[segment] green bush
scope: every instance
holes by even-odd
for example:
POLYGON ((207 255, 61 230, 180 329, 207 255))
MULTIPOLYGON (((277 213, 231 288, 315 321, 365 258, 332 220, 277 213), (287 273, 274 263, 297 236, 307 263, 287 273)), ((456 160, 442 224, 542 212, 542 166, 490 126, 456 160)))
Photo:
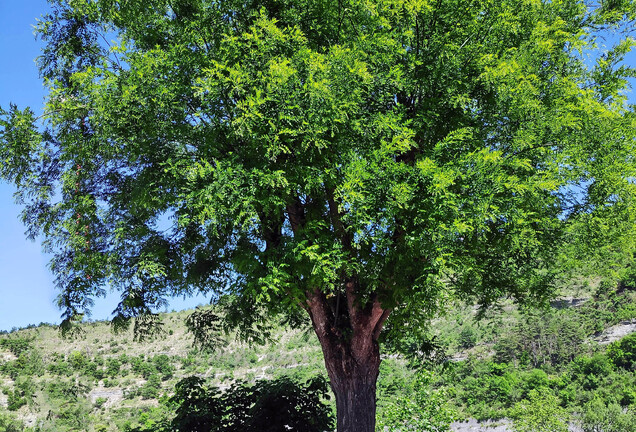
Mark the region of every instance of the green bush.
POLYGON ((174 396, 169 400, 169 404, 175 408, 175 415, 171 422, 159 422, 149 427, 144 425, 131 431, 142 432, 193 431, 202 432, 277 432, 281 431, 300 432, 322 432, 333 429, 333 415, 330 408, 324 401, 328 396, 328 387, 325 379, 321 377, 314 378, 304 383, 285 377, 269 381, 259 381, 252 385, 245 383, 235 383, 226 392, 220 392, 215 388, 208 388, 202 379, 197 377, 188 377, 176 383, 174 396))
POLYGON ((549 379, 547 373, 540 369, 532 369, 531 371, 523 375, 523 379, 525 388, 527 393, 533 390, 540 390, 549 387, 549 379))
POLYGON ((636 412, 629 410, 624 411, 618 404, 611 404, 606 405, 602 400, 595 398, 585 406, 582 418, 582 427, 584 432, 634 432, 634 427, 636 424, 636 412))
POLYGON ((4 391, 8 398, 7 403, 7 409, 10 411, 15 411, 28 403, 22 392, 16 389, 4 391))
POLYGON ((79 381, 71 381, 53 380, 55 381, 47 382, 46 391, 51 399, 56 399, 65 402, 65 403, 76 402, 84 397, 89 390, 89 389, 86 385, 79 381))
POLYGON ((156 374, 151 374, 148 378, 147 382, 141 387, 139 391, 139 395, 144 399, 156 399, 159 395, 159 391, 161 387, 161 381, 160 377, 156 374))
POLYGON ((164 354, 153 357, 152 362, 156 370, 160 375, 163 381, 170 379, 174 374, 175 368, 172 364, 170 357, 164 354))
POLYGON ((7 349, 14 355, 17 357, 29 350, 31 348, 33 339, 31 338, 22 338, 17 337, 13 338, 6 338, 0 339, 0 347, 7 349))
POLYGON ((80 371, 80 370, 84 369, 88 361, 87 357, 83 352, 77 351, 73 351, 68 357, 68 362, 72 368, 76 371, 80 371))
POLYGON ((52 374, 60 376, 69 376, 72 374, 72 370, 68 362, 64 359, 58 357, 48 364, 47 369, 52 374))
POLYGON ((139 374, 144 378, 147 379, 153 374, 157 373, 156 365, 151 362, 146 360, 143 356, 138 356, 140 357, 135 357, 130 359, 131 367, 132 371, 139 374))
POLYGON ((387 401, 379 401, 380 408, 378 412, 376 428, 381 431, 398 432, 406 431, 431 432, 439 432, 450 431, 450 423, 455 419, 455 414, 447 405, 448 395, 443 391, 430 389, 433 376, 429 371, 420 370, 413 379, 414 394, 408 396, 392 397, 387 401))
POLYGON ((104 378, 103 382, 103 386, 107 388, 115 387, 119 385, 119 381, 116 379, 108 378, 104 378))
POLYGON ((472 326, 467 326, 463 328, 460 333, 458 343, 459 347, 463 349, 467 349, 471 348, 475 346, 477 341, 477 333, 472 326))
POLYGON ((100 397, 99 397, 95 400, 94 405, 95 409, 99 409, 103 407, 104 405, 108 400, 108 399, 100 397))
POLYGON ((118 376, 120 371, 121 366, 121 362, 120 358, 112 357, 107 359, 106 364, 106 373, 109 377, 114 378, 118 376))
POLYGON ((510 414, 513 419, 513 430, 516 432, 568 432, 568 414, 559 404, 558 398, 551 394, 547 389, 530 391, 528 399, 515 404, 514 408, 510 410, 510 414))
POLYGON ((624 337, 620 340, 610 344, 607 350, 607 354, 611 361, 618 367, 633 371, 636 371, 636 332, 624 337))
POLYGON ((591 357, 587 356, 579 356, 571 364, 572 375, 573 379, 577 380, 585 390, 595 390, 600 386, 605 378, 612 374, 613 370, 613 366, 607 355, 602 354, 596 354, 591 357))
POLYGON ((24 432, 24 425, 19 421, 8 416, 4 414, 0 413, 0 431, 5 432, 24 432))

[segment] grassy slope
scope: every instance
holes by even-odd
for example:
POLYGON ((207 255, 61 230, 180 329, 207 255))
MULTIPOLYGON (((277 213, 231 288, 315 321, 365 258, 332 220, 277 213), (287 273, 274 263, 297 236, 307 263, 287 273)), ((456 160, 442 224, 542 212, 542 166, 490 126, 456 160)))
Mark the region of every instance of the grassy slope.
POLYGON ((267 379, 290 373, 302 376, 323 372, 321 352, 312 335, 306 332, 279 329, 275 335, 276 341, 265 345, 250 347, 230 339, 225 347, 211 354, 192 349, 192 341, 183 324, 188 311, 164 314, 163 319, 165 330, 161 336, 142 342, 134 342, 132 332, 114 334, 106 321, 82 324, 83 335, 64 339, 55 327, 43 325, 0 336, 5 339, 20 339, 30 341, 30 348, 21 353, 12 353, 7 345, 0 349, 0 384, 5 394, 0 395, 0 413, 7 411, 9 399, 6 393, 18 392, 28 403, 12 412, 29 425, 42 425, 45 430, 63 430, 77 427, 92 431, 98 424, 109 425, 106 430, 116 430, 137 417, 140 410, 157 405, 158 398, 172 390, 179 378, 192 375, 204 376, 214 385, 225 389, 233 380, 246 380, 267 379))
MULTIPOLYGON (((91 431, 117 431, 140 423, 149 424, 166 414, 162 396, 170 393, 179 378, 191 375, 203 376, 219 388, 226 388, 234 379, 251 381, 292 374, 302 378, 325 373, 321 352, 313 333, 279 328, 275 333, 275 343, 249 347, 229 339, 226 346, 213 354, 195 351, 183 323, 189 311, 164 315, 164 334, 150 341, 134 342, 131 333, 114 334, 106 322, 85 323, 81 337, 63 339, 55 327, 43 325, 0 336, 0 430, 8 415, 42 431, 86 430, 91 431), (19 345, 19 341, 28 341, 28 346, 19 345)), ((605 349, 594 342, 591 336, 623 319, 636 318, 636 291, 625 290, 617 294, 591 286, 580 292, 567 292, 567 298, 587 296, 596 289, 600 294, 580 304, 569 302, 556 303, 552 310, 521 314, 512 304, 490 314, 488 319, 478 322, 474 320, 475 308, 460 305, 434 323, 438 343, 447 356, 454 359, 444 367, 436 366, 438 379, 432 385, 446 390, 450 396, 449 402, 461 417, 495 418, 508 415, 516 404, 528 398, 531 390, 544 388, 569 410, 580 412, 595 393, 620 392, 619 402, 628 407, 636 402, 636 390, 633 376, 613 369, 613 379, 622 381, 622 386, 604 382, 588 383, 577 375, 576 368, 582 369, 580 358, 591 358, 605 349)), ((386 401, 409 396, 407 388, 413 374, 405 360, 391 356, 383 362, 379 385, 380 415, 386 401)))

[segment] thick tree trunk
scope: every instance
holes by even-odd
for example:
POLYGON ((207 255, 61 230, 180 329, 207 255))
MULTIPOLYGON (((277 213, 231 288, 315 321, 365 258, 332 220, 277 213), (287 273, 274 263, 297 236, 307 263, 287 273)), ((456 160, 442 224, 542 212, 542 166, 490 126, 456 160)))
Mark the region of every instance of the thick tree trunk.
POLYGON ((378 350, 376 358, 361 359, 367 364, 352 365, 352 367, 342 368, 341 359, 325 358, 331 386, 336 398, 337 418, 337 432, 375 432, 376 400, 376 382, 378 377, 380 360, 378 350))
POLYGON ((363 305, 356 303, 354 284, 347 284, 346 313, 341 315, 331 307, 324 294, 319 291, 309 294, 307 304, 314 328, 322 347, 331 387, 336 397, 337 417, 337 432, 375 432, 376 396, 376 384, 379 372, 380 360, 378 337, 383 324, 391 311, 382 308, 379 302, 374 299, 363 305), (339 323, 339 318, 344 321, 339 323))

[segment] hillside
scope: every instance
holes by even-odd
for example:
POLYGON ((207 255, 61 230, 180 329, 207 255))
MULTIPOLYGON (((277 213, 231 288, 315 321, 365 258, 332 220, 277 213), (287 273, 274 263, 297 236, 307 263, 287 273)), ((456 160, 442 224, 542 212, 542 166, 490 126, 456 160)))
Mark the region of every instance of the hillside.
MULTIPOLYGON (((400 421, 395 407, 424 395, 431 400, 438 400, 460 420, 475 418, 479 420, 523 417, 540 405, 553 404, 566 421, 619 425, 593 430, 631 432, 635 429, 619 429, 620 424, 634 424, 636 404, 636 381, 634 369, 636 337, 636 291, 623 285, 594 284, 566 293, 548 309, 523 311, 507 303, 481 320, 476 320, 476 308, 459 304, 433 324, 428 346, 434 350, 422 354, 419 343, 414 343, 411 356, 387 355, 383 362, 378 388, 379 427, 400 421), (420 380, 422 366, 433 373, 420 380)), ((271 342, 251 347, 237 342, 230 334, 221 349, 211 352, 196 350, 183 322, 190 311, 163 314, 163 333, 151 340, 136 342, 131 332, 114 334, 108 322, 85 322, 80 336, 64 339, 56 327, 45 324, 0 335, 0 431, 126 431, 136 427, 149 427, 173 415, 167 400, 179 379, 195 375, 223 391, 236 381, 252 382, 291 375, 301 381, 316 375, 326 375, 320 349, 311 331, 276 328, 271 342)), ((427 406, 421 409, 427 412, 436 407, 427 406)))
POLYGON ((94 322, 82 324, 82 335, 64 339, 55 326, 42 325, 4 335, 0 347, 0 384, 4 393, 0 396, 0 412, 7 410, 30 427, 38 426, 43 430, 99 430, 100 425, 111 425, 105 430, 120 430, 137 421, 140 413, 157 406, 160 396, 171 391, 180 378, 193 375, 204 377, 223 390, 236 380, 270 379, 284 373, 307 374, 321 370, 321 352, 314 340, 305 332, 280 329, 275 336, 277 343, 251 347, 233 341, 231 337, 227 346, 211 354, 193 349, 191 336, 186 332, 184 321, 189 311, 163 314, 164 331, 159 337, 141 342, 135 342, 131 331, 115 335, 108 322, 94 322))

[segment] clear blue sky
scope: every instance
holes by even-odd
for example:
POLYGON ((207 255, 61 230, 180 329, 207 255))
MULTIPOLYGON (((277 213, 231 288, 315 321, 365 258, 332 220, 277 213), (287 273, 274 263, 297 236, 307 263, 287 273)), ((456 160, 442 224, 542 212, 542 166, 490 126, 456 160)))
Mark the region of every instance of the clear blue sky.
MULTIPOLYGON (((40 253, 40 243, 25 241, 24 228, 18 220, 20 208, 14 204, 12 195, 14 191, 10 185, 0 182, 0 237, 2 244, 0 251, 0 330, 9 330, 14 327, 21 327, 42 322, 59 323, 60 311, 53 305, 56 294, 53 284, 53 278, 47 267, 48 257, 40 253)), ((0 0, 0 103, 5 109, 10 101, 21 107, 30 106, 36 113, 40 113, 43 104, 44 90, 38 75, 34 60, 39 54, 41 44, 35 40, 32 27, 38 17, 47 11, 48 7, 46 0, 0 0)), ((112 295, 105 299, 98 301, 93 311, 92 319, 106 319, 117 304, 117 295, 112 295)), ((182 309, 206 302, 204 298, 186 299, 175 299, 169 309, 182 309)), ((632 53, 629 60, 632 64, 636 63, 636 53, 632 53)), ((631 101, 635 100, 632 92, 631 101)))
MULTIPOLYGON (((0 331, 43 322, 60 323, 60 311, 53 305, 57 292, 53 285, 53 277, 47 268, 48 257, 41 253, 40 243, 27 241, 24 235, 24 227, 19 220, 20 208, 14 204, 12 186, 0 181, 0 300, 0 331)), ((40 16, 48 10, 48 3, 44 0, 0 0, 0 106, 6 109, 10 101, 21 107, 30 106, 37 114, 42 112, 44 92, 34 61, 40 52, 41 43, 35 40, 32 27, 40 16)), ((107 298, 96 301, 92 319, 104 319, 109 317, 118 300, 118 295, 111 295, 107 298)), ((174 299, 168 309, 185 309, 207 302, 203 297, 189 299, 174 299)))

